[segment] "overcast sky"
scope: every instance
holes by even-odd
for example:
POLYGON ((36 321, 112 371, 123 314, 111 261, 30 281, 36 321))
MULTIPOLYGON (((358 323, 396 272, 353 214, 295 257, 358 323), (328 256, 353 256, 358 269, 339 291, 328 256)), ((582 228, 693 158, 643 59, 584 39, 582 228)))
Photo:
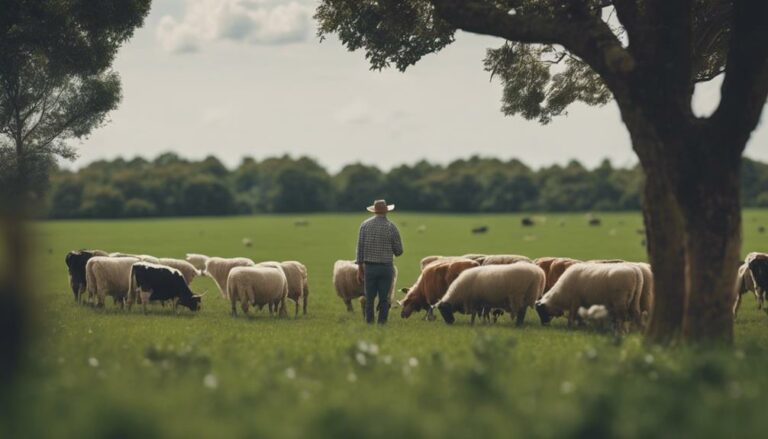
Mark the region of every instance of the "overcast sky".
MULTIPOLYGON (((348 163, 359 161, 386 168, 423 159, 442 163, 476 154, 506 159, 515 157, 535 167, 577 159, 592 167, 607 156, 618 166, 636 163, 627 134, 614 103, 598 109, 574 104, 566 115, 545 126, 519 117, 504 117, 500 111, 501 86, 481 68, 486 48, 499 46, 502 40, 461 33, 454 44, 435 55, 427 56, 404 74, 395 70, 371 72, 362 52, 348 53, 334 37, 319 43, 312 16, 316 1, 230 0, 156 0, 143 28, 121 49, 114 66, 123 79, 123 102, 110 116, 111 121, 79 145, 80 156, 74 167, 102 158, 143 156, 151 158, 164 151, 174 151, 191 159, 213 154, 232 167, 245 156, 260 158, 284 154, 313 156, 333 172, 348 163)), ((768 118, 766 114, 747 147, 747 156, 768 161, 768 118)), ((713 110, 719 97, 718 83, 697 90, 695 109, 702 113, 713 110)))

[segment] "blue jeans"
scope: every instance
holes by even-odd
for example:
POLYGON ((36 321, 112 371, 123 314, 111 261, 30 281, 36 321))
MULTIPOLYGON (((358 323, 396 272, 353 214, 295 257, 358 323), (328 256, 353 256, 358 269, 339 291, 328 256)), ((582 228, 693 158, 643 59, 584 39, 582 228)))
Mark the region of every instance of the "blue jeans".
POLYGON ((378 296, 378 307, 379 311, 378 318, 378 323, 382 324, 386 323, 390 306, 389 299, 389 294, 394 278, 394 268, 392 264, 377 264, 365 263, 364 281, 366 302, 365 307, 365 316, 367 323, 373 323, 374 319, 374 302, 378 296))

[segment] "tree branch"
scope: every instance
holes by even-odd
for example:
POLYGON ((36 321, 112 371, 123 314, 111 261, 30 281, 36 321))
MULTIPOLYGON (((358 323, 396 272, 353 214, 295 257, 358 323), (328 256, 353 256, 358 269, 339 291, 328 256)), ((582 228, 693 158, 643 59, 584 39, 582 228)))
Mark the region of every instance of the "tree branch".
POLYGON ((706 123, 707 132, 712 135, 718 135, 722 148, 737 144, 741 148, 734 152, 740 157, 751 133, 758 123, 768 95, 768 27, 765 22, 768 12, 768 1, 734 1, 733 28, 725 71, 725 76, 721 89, 721 100, 719 106, 706 123))
POLYGON ((634 59, 622 46, 607 24, 600 18, 599 14, 572 14, 567 10, 549 15, 528 13, 518 13, 512 14, 490 2, 479 0, 470 1, 448 0, 432 0, 438 14, 455 27, 469 32, 500 37, 512 41, 526 43, 559 44, 589 64, 603 79, 608 87, 615 93, 622 88, 622 82, 635 66, 634 59))

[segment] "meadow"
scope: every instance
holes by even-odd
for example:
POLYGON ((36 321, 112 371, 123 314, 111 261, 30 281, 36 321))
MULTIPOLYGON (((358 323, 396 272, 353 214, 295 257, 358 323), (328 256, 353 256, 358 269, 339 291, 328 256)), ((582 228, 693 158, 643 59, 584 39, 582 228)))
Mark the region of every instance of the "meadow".
MULTIPOLYGON (((364 325, 356 302, 354 313, 347 313, 331 284, 331 268, 336 259, 353 259, 357 228, 365 214, 326 214, 322 215, 96 221, 52 221, 33 224, 38 331, 26 357, 25 374, 0 431, 2 437, 452 437, 689 437, 762 437, 765 425, 764 408, 768 402, 768 315, 756 309, 754 297, 746 297, 736 323, 736 340, 733 348, 708 349, 647 347, 637 334, 620 338, 587 330, 567 330, 563 318, 544 329, 531 309, 522 328, 515 328, 507 315, 494 325, 471 325, 464 315, 451 328, 441 321, 429 322, 416 315, 404 321, 395 308, 386 327, 364 325), (188 251, 220 256, 245 256, 257 260, 300 260, 309 267, 309 314, 294 319, 292 301, 289 319, 270 318, 266 311, 234 319, 228 315, 228 305, 208 278, 196 278, 191 287, 197 293, 208 291, 199 314, 154 306, 148 315, 118 310, 108 300, 105 310, 76 305, 68 286, 64 256, 67 250, 89 248, 183 258, 188 251), (306 228, 293 225, 299 217, 310 221, 306 228), (243 247, 242 238, 251 238, 253 247, 243 247)), ((417 276, 419 259, 429 254, 499 253, 645 260, 640 213, 599 214, 602 226, 588 227, 586 215, 549 213, 535 216, 535 227, 521 227, 521 215, 431 215, 394 212, 390 218, 400 225, 406 253, 396 261, 400 272, 397 287, 410 286, 417 276), (487 234, 471 235, 471 227, 488 225, 487 234)), ((758 233, 757 227, 768 223, 768 211, 749 210, 744 212, 744 252, 768 249, 768 235, 758 233)))

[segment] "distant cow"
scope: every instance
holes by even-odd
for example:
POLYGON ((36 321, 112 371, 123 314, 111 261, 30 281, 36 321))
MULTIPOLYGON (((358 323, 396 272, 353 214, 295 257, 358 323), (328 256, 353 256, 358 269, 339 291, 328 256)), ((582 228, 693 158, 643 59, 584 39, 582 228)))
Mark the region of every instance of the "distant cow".
POLYGON ((487 233, 489 229, 488 226, 480 226, 472 229, 471 232, 474 234, 482 234, 487 233))
POLYGON ((535 226, 533 225, 535 224, 533 220, 534 219, 532 219, 528 217, 525 217, 521 219, 521 225, 525 227, 535 226))
POLYGON ((174 310, 178 304, 184 306, 193 311, 198 311, 201 307, 201 296, 193 294, 180 271, 171 267, 145 262, 136 262, 131 269, 129 291, 127 302, 130 310, 135 298, 135 291, 138 290, 144 312, 146 313, 149 300, 162 301, 170 300, 174 302, 174 310))
POLYGON ((590 218, 588 222, 589 225, 592 226, 600 226, 601 224, 601 219, 599 218, 590 218))
POLYGON ((93 256, 107 256, 106 252, 99 250, 79 250, 68 252, 65 258, 65 262, 67 266, 70 286, 74 295, 74 299, 79 302, 83 293, 86 291, 87 284, 86 279, 86 264, 93 256))
POLYGON ((766 292, 768 288, 768 255, 762 254, 750 254, 747 258, 749 270, 751 271, 754 282, 755 290, 758 300, 758 308, 762 309, 764 304, 766 292))

